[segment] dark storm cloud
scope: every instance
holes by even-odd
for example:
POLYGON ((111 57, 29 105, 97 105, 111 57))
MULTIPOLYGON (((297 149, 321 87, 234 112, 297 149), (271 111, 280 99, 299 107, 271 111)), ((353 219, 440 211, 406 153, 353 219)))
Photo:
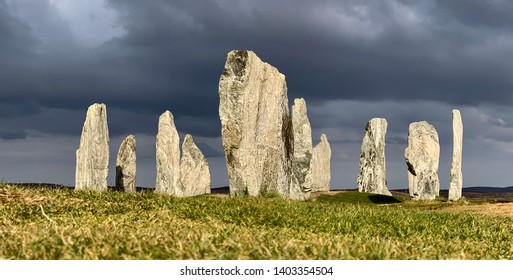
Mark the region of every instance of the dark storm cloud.
MULTIPOLYGON (((376 100, 390 99, 398 100, 434 100, 459 104, 475 104, 481 102, 511 102, 511 61, 505 58, 511 55, 511 50, 494 42, 503 35, 500 30, 479 29, 482 23, 469 20, 471 12, 456 13, 455 2, 432 2, 428 5, 394 2, 379 3, 367 1, 323 1, 314 3, 309 1, 260 1, 256 4, 245 0, 235 5, 227 0, 198 4, 188 1, 153 1, 149 4, 135 1, 112 1, 114 7, 124 12, 123 22, 128 34, 117 42, 138 60, 137 67, 153 73, 169 73, 178 82, 177 89, 193 92, 198 80, 203 90, 211 90, 214 96, 220 68, 223 62, 225 53, 232 49, 253 49, 265 60, 276 66, 287 76, 291 97, 303 96, 313 101, 333 99, 376 100)), ((509 19, 501 16, 508 5, 490 1, 484 8, 489 16, 500 13, 494 24, 507 25, 509 19)))
MULTIPOLYGON (((110 1, 108 6, 119 14, 119 23, 125 33, 95 48, 85 49, 78 46, 66 24, 47 1, 38 1, 37 7, 15 3, 22 2, 0 0, 0 58, 3 66, 0 70, 0 116, 12 119, 18 109, 25 107, 24 114, 36 115, 48 109, 75 110, 70 115, 71 120, 59 130, 43 124, 28 128, 43 132, 77 134, 76 124, 82 122, 87 106, 94 102, 105 102, 109 108, 112 134, 119 135, 133 131, 154 134, 158 116, 165 110, 171 110, 177 119, 177 126, 181 131, 204 136, 218 136, 220 129, 217 113, 218 100, 217 85, 227 52, 233 49, 252 49, 264 60, 275 66, 288 77, 289 99, 303 96, 312 107, 332 100, 397 101, 428 100, 457 105, 472 105, 482 103, 509 104, 513 102, 511 75, 513 71, 513 35, 509 32, 512 19, 507 15, 513 10, 509 2, 459 1, 425 1, 421 3, 406 1, 256 1, 207 1, 199 3, 194 1, 110 1), (33 18, 32 25, 27 18, 27 14, 33 18), (131 119, 130 126, 124 120, 131 119)), ((396 120, 406 122, 398 111, 396 120)))
POLYGON ((451 1, 440 1, 436 4, 440 6, 439 10, 442 11, 444 16, 448 18, 452 18, 457 20, 463 24, 473 26, 477 28, 487 28, 511 30, 513 27, 513 17, 511 17, 511 12, 513 9, 513 3, 510 1, 501 0, 497 1, 457 1, 453 0, 451 1))
POLYGON ((0 131, 0 139, 9 140, 21 139, 25 139, 28 136, 26 132, 20 131, 0 131))
POLYGON ((7 59, 9 55, 21 55, 29 53, 32 51, 31 47, 35 46, 36 40, 30 34, 30 27, 26 24, 9 14, 7 10, 7 5, 4 1, 0 1, 0 33, 2 36, 2 40, 0 40, 0 56, 2 60, 7 59))

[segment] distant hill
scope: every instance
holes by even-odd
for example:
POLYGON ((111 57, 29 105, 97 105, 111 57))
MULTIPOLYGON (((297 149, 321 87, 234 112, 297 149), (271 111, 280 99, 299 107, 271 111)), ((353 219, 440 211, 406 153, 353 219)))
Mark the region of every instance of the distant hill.
MULTIPOLYGON (((501 187, 479 186, 475 186, 471 187, 464 187, 463 189, 463 193, 469 192, 476 193, 513 193, 513 186, 501 187)), ((354 191, 358 189, 353 188, 337 188, 335 189, 331 189, 331 191, 343 190, 347 190, 354 191)), ((390 189, 390 191, 400 192, 404 193, 408 193, 408 189, 390 189)), ((442 189, 441 192, 446 192, 449 190, 445 189, 442 189)))
POLYGON ((472 187, 467 187, 463 188, 463 192, 485 192, 502 193, 506 193, 513 192, 513 186, 503 187, 495 187, 479 186, 476 186, 472 187))

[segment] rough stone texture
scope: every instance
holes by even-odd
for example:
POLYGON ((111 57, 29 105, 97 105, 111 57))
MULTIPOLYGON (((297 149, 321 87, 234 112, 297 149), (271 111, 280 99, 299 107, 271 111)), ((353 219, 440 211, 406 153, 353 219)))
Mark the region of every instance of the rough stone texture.
POLYGON ((176 127, 175 127, 173 115, 168 110, 159 117, 158 132, 156 142, 156 167, 157 171, 156 182, 156 193, 168 194, 180 197, 182 195, 182 191, 180 187, 180 157, 179 136, 176 127))
POLYGON ((357 183, 359 192, 365 192, 386 195, 391 195, 387 188, 385 152, 385 139, 387 128, 387 121, 382 118, 373 118, 366 124, 365 133, 361 147, 361 152, 359 164, 360 171, 357 179, 357 183))
POLYGON ((311 168, 312 170, 312 192, 320 192, 329 191, 330 189, 331 171, 330 173, 331 150, 330 145, 325 134, 322 134, 320 138, 320 143, 313 148, 311 168))
POLYGON ((439 184, 438 171, 440 150, 438 134, 433 126, 423 121, 410 124, 408 136, 408 146, 405 151, 405 158, 408 169, 409 192, 411 197, 415 200, 432 200, 439 195, 440 186, 439 184))
POLYGON ((180 180, 181 188, 183 191, 182 196, 186 197, 206 194, 211 192, 211 180, 208 162, 200 150, 195 144, 191 135, 187 134, 185 137, 182 147, 182 157, 180 163, 180 180))
POLYGON ((451 170, 450 177, 450 182, 448 199, 454 201, 460 199, 462 195, 462 187, 463 177, 461 168, 462 162, 462 155, 463 133, 463 126, 460 111, 456 109, 452 111, 453 121, 453 154, 451 170))
POLYGON ((293 147, 291 161, 291 185, 289 194, 289 198, 295 200, 304 200, 310 198, 312 186, 311 161, 312 161, 312 135, 310 123, 307 114, 307 109, 305 100, 301 98, 299 99, 295 99, 292 108, 292 119, 293 147))
POLYGON ((121 144, 117 155, 116 166, 116 188, 119 190, 123 190, 126 192, 136 192, 136 139, 134 135, 129 135, 123 140, 121 144))
POLYGON ((222 139, 224 147, 231 195, 240 195, 247 194, 255 196, 267 191, 275 192, 285 197, 289 195, 290 181, 290 162, 288 158, 290 154, 291 121, 289 116, 287 92, 285 76, 272 66, 261 61, 256 54, 250 51, 233 51, 228 54, 223 73, 220 78, 219 87, 220 102, 219 111, 222 127, 222 139))
POLYGON ((88 108, 87 113, 82 132, 79 149, 76 152, 76 173, 75 190, 89 189, 99 191, 103 191, 107 190, 107 183, 109 156, 109 134, 108 129, 106 108, 105 104, 99 104, 95 103, 88 108))

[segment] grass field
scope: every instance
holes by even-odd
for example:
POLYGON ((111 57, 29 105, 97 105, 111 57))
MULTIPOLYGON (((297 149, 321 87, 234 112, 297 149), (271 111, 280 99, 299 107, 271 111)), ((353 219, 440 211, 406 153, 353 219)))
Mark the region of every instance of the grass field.
POLYGON ((513 259, 513 203, 493 204, 471 201, 452 203, 442 201, 414 202, 402 197, 388 197, 350 192, 321 196, 302 203, 274 197, 249 197, 227 198, 209 196, 181 199, 145 192, 130 194, 111 191, 102 193, 78 192, 68 189, 24 188, 0 185, 0 259, 513 259))

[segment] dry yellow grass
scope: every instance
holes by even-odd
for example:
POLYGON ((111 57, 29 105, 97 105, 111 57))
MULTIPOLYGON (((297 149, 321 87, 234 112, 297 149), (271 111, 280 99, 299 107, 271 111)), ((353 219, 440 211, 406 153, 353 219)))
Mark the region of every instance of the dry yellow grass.
POLYGON ((513 218, 503 214, 503 204, 493 205, 434 202, 412 202, 400 197, 394 198, 349 192, 317 197, 309 201, 298 202, 272 197, 255 198, 245 197, 232 198, 207 196, 181 199, 149 193, 128 194, 109 191, 103 193, 81 192, 65 189, 31 189, 0 185, 0 241, 0 259, 513 259, 513 218), (491 216, 475 215, 487 208, 491 216))
POLYGON ((445 208, 441 211, 445 211, 455 213, 469 213, 486 215, 493 216, 500 216, 513 217, 513 203, 509 202, 507 203, 493 203, 471 204, 462 204, 455 207, 445 208))

